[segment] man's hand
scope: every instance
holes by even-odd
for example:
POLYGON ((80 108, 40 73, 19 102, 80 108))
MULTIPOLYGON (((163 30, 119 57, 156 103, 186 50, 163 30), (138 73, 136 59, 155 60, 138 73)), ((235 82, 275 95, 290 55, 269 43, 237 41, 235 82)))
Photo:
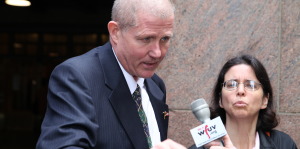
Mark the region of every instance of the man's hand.
POLYGON ((170 139, 166 139, 166 140, 156 145, 152 148, 150 149, 187 149, 187 148, 180 144, 170 139))

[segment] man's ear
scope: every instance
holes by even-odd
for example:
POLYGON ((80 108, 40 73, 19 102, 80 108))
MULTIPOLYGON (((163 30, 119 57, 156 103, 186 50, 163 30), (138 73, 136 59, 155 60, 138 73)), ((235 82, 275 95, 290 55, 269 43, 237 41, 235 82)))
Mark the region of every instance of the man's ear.
POLYGON ((269 96, 269 95, 265 96, 264 96, 262 100, 262 104, 261 109, 266 109, 268 104, 269 96))
POLYGON ((119 35, 120 30, 119 27, 118 23, 114 21, 110 21, 107 26, 108 28, 109 33, 111 40, 111 42, 114 42, 111 44, 116 44, 118 43, 119 35))

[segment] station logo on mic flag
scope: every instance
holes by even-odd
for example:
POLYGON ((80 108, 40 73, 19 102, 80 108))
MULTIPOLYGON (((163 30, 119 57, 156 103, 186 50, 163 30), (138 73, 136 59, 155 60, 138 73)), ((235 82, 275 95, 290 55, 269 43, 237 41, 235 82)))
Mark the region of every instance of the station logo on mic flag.
POLYGON ((192 136, 196 146, 199 147, 204 145, 208 143, 224 136, 228 133, 227 132, 222 122, 220 117, 217 117, 201 125, 190 130, 192 136))

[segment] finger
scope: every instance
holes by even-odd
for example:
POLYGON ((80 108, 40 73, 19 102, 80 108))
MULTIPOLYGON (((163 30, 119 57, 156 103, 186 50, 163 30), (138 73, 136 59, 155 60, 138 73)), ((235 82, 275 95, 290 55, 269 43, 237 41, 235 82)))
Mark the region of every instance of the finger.
POLYGON ((169 143, 171 149, 187 149, 187 148, 180 144, 172 140, 168 140, 166 141, 170 141, 170 145, 169 143))
POLYGON ((235 148, 228 134, 223 137, 224 144, 226 148, 235 148))
POLYGON ((168 144, 164 142, 162 142, 152 147, 151 149, 170 149, 168 146, 168 144))
POLYGON ((224 146, 222 145, 220 140, 215 140, 209 143, 204 145, 204 147, 208 149, 212 146, 224 146))
POLYGON ((208 149, 227 149, 227 148, 220 146, 213 146, 208 149))
POLYGON ((185 147, 178 143, 170 139, 168 139, 158 144, 151 149, 186 149, 185 147))

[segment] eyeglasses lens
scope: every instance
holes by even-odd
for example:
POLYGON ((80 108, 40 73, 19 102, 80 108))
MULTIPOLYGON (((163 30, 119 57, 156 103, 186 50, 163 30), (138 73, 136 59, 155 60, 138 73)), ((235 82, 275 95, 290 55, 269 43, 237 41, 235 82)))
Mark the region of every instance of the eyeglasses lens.
POLYGON ((238 82, 234 80, 230 80, 228 81, 227 81, 223 83, 223 87, 228 90, 233 90, 237 89, 239 84, 244 84, 245 89, 247 90, 254 91, 259 89, 260 84, 254 81, 250 80, 248 80, 243 83, 238 83, 238 82))

